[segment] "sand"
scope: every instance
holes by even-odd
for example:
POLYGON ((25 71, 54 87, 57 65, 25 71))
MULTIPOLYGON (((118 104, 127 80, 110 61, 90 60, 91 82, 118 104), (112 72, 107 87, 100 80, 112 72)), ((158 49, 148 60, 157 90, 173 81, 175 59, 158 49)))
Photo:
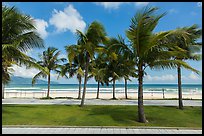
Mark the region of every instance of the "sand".
MULTIPOLYGON (((39 98, 46 97, 47 93, 46 91, 36 92, 32 92, 26 91, 28 92, 23 91, 15 92, 16 91, 11 92, 7 91, 4 95, 5 98, 11 98, 15 97, 22 98, 39 98)), ((78 92, 72 91, 67 92, 65 91, 51 91, 50 93, 50 97, 54 97, 52 98, 58 97, 62 97, 77 98, 78 96, 78 92)), ((144 93, 143 96, 144 99, 163 99, 163 94, 161 93, 144 93)), ((202 94, 185 94, 185 92, 182 96, 187 99, 202 99, 202 94)), ((112 93, 100 93, 99 96, 99 98, 104 99, 111 99, 113 95, 112 93)), ((164 96, 164 98, 178 98, 178 94, 174 93, 165 93, 164 96)), ((96 92, 87 92, 85 97, 88 98, 96 98, 96 92)), ((138 95, 138 93, 128 93, 128 98, 131 99, 137 99, 138 95)), ((123 93, 117 93, 115 94, 116 98, 121 99, 125 98, 125 94, 123 93)), ((82 94, 81 95, 82 97, 82 94)))

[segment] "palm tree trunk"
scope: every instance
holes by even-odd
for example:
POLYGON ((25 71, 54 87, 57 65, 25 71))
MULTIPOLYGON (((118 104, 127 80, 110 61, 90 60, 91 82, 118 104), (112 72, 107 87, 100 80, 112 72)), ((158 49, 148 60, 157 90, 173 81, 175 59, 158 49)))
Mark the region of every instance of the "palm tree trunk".
POLYGON ((115 79, 113 79, 113 99, 116 99, 115 94, 115 79))
POLYGON ((127 79, 125 79, 125 98, 128 99, 127 94, 127 79))
POLYGON ((83 107, 84 105, 85 96, 86 92, 86 86, 88 78, 88 73, 89 59, 89 55, 87 55, 87 59, 85 67, 85 72, 84 85, 82 98, 81 103, 81 105, 79 106, 83 107))
POLYGON ((178 75, 178 89, 179 103, 179 109, 183 109, 182 95, 181 81, 181 68, 179 65, 177 69, 178 75))
POLYGON ((4 91, 5 87, 4 89, 4 84, 2 82, 2 99, 4 99, 4 91))
POLYGON ((78 99, 81 99, 81 76, 79 76, 79 90, 78 95, 78 99))
POLYGON ((138 92, 138 114, 139 122, 146 123, 147 121, 144 113, 143 98, 143 74, 142 65, 140 65, 138 71, 139 69, 139 75, 138 79, 139 83, 138 92))
POLYGON ((50 72, 49 70, 48 81, 48 87, 47 98, 49 98, 50 88, 50 72))
POLYGON ((97 95, 96 99, 99 99, 99 92, 100 82, 98 80, 98 84, 97 95))

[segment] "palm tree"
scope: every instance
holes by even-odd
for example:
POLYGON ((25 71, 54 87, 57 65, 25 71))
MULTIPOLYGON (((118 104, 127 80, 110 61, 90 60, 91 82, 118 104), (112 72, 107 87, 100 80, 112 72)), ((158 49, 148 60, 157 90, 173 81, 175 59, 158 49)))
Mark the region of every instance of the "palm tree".
POLYGON ((10 79, 11 72, 15 71, 10 67, 12 66, 12 62, 8 61, 3 61, 2 64, 2 99, 4 99, 4 93, 5 85, 9 83, 10 79))
MULTIPOLYGON (((83 54, 80 54, 79 49, 73 45, 74 46, 65 46, 65 49, 68 55, 69 55, 69 54, 72 50, 73 49, 78 49, 73 52, 77 53, 77 55, 75 57, 72 61, 72 62, 67 63, 62 66, 60 72, 59 70, 59 75, 64 76, 65 76, 68 78, 68 76, 66 76, 66 74, 67 72, 69 75, 69 79, 70 78, 74 76, 75 75, 77 75, 77 78, 79 82, 79 88, 78 95, 78 99, 81 99, 81 88, 82 78, 84 75, 84 71, 83 73, 85 59, 83 54)), ((68 58, 69 60, 69 57, 68 58)))
POLYGON ((106 61, 107 62, 106 54, 104 51, 103 53, 99 53, 96 58, 92 61, 91 62, 90 64, 91 66, 89 78, 94 77, 96 82, 98 83, 97 92, 96 100, 97 99, 99 99, 99 93, 100 83, 103 87, 104 84, 108 85, 108 77, 106 73, 107 73, 107 65, 106 61))
POLYGON ((101 69, 95 68, 93 68, 90 76, 89 77, 89 78, 94 77, 94 78, 97 83, 97 94, 96 99, 99 99, 100 85, 100 83, 103 87, 104 83, 104 79, 106 75, 105 74, 105 70, 107 69, 103 68, 99 68, 101 69))
POLYGON ((34 64, 34 59, 26 55, 26 52, 32 49, 37 48, 44 48, 43 41, 38 35, 35 31, 36 29, 34 26, 34 22, 32 18, 29 16, 21 13, 14 7, 9 7, 2 5, 2 82, 2 87, 10 81, 10 74, 14 71, 12 70, 11 72, 11 67, 14 65, 20 65, 18 66, 24 65, 27 67, 34 67, 42 70, 44 69, 35 63, 34 64))
POLYGON ((100 89, 99 90, 100 87, 100 83, 103 87, 105 83, 107 86, 108 84, 108 79, 104 79, 108 77, 105 75, 106 73, 106 68, 102 68, 100 69, 95 69, 96 71, 95 79, 98 83, 97 90, 97 94, 96 99, 99 99, 99 95, 100 89))
POLYGON ((166 44, 167 40, 169 35, 172 35, 179 32, 180 31, 170 31, 155 33, 153 33, 154 28, 157 26, 158 22, 165 14, 165 13, 158 15, 153 14, 159 9, 155 7, 151 8, 147 7, 142 11, 137 13, 131 20, 131 24, 129 28, 126 32, 126 34, 131 43, 132 49, 133 49, 135 65, 136 65, 138 72, 138 80, 139 84, 138 91, 138 116, 139 122, 143 123, 147 122, 144 112, 143 99, 143 79, 145 72, 145 70, 148 66, 152 69, 158 69, 163 68, 161 69, 170 68, 175 68, 179 65, 188 69, 195 70, 186 63, 180 60, 168 59, 173 57, 171 56, 183 55, 182 51, 178 52, 177 50, 168 51, 168 48, 173 46, 176 43, 166 44))
POLYGON ((128 80, 131 81, 130 77, 138 78, 137 77, 137 73, 136 75, 137 70, 135 68, 134 62, 133 64, 132 61, 124 61, 123 66, 125 67, 122 67, 122 71, 124 72, 120 72, 124 75, 122 75, 124 79, 125 85, 125 99, 128 99, 127 90, 127 82, 128 80))
POLYGON ((125 39, 123 38, 119 35, 118 34, 118 38, 113 38, 112 41, 111 45, 109 47, 109 51, 110 49, 112 53, 113 49, 114 51, 118 56, 119 65, 117 66, 120 70, 119 74, 124 78, 125 84, 125 96, 126 100, 128 98, 127 95, 127 80, 129 80, 131 81, 129 77, 137 77, 136 73, 135 64, 133 60, 133 53, 131 49, 128 44, 125 43, 125 39))
MULTIPOLYGON (((199 26, 195 25, 193 25, 189 27, 178 28, 177 31, 184 31, 185 34, 186 32, 187 38, 182 36, 183 33, 179 34, 181 35, 176 34, 174 35, 170 35, 168 38, 170 43, 171 42, 175 42, 178 47, 184 50, 185 50, 185 56, 175 56, 174 59, 177 60, 183 61, 188 60, 197 60, 197 61, 201 59, 201 58, 200 54, 194 54, 199 51, 200 51, 200 47, 202 46, 202 43, 197 42, 197 39, 201 37, 202 30, 197 27, 199 26)), ((178 91, 179 105, 179 109, 183 109, 182 95, 181 80, 181 67, 179 64, 177 68, 178 78, 178 91)), ((197 73, 198 75, 199 71, 193 71, 197 73)))
POLYGON ((50 80, 51 76, 50 78, 51 72, 52 70, 58 73, 57 68, 59 68, 62 66, 58 63, 63 62, 67 59, 63 58, 58 58, 60 54, 60 50, 59 52, 58 49, 53 47, 47 47, 49 48, 45 51, 43 51, 43 53, 40 57, 41 59, 42 60, 37 62, 38 64, 46 69, 47 69, 48 73, 46 73, 43 71, 41 71, 34 76, 32 80, 32 85, 35 84, 37 78, 41 77, 46 78, 47 78, 48 75, 48 85, 47 98, 49 98, 50 86, 50 80))
POLYGON ((118 38, 110 38, 106 43, 106 51, 108 63, 107 64, 107 74, 110 79, 109 82, 112 82, 113 90, 113 98, 111 99, 116 99, 115 94, 115 84, 116 80, 120 80, 123 76, 121 75, 123 74, 122 71, 123 66, 121 65, 123 65, 122 61, 124 60, 122 56, 123 54, 121 53, 121 49, 120 47, 122 46, 120 42, 122 42, 117 39, 118 38))
MULTIPOLYGON (((77 72, 77 64, 71 64, 71 67, 69 63, 67 63, 63 65, 59 67, 60 68, 56 70, 56 73, 58 73, 58 75, 57 79, 59 79, 60 75, 62 77, 66 77, 68 80, 68 78, 72 78, 77 72)), ((78 99, 80 99, 80 96, 81 92, 80 94, 81 90, 81 76, 78 76, 80 74, 77 74, 77 80, 78 78, 79 84, 79 92, 78 99)))
POLYGON ((25 54, 25 53, 31 49, 36 48, 44 48, 43 41, 38 35, 35 31, 36 29, 34 26, 34 22, 32 18, 30 16, 21 14, 15 7, 10 8, 5 6, 2 6, 2 52, 3 62, 6 58, 6 61, 12 61, 18 64, 25 64, 29 62, 28 60, 31 60, 31 58, 25 54))
MULTIPOLYGON (((95 21, 91 23, 91 24, 87 29, 85 33, 82 32, 78 30, 77 31, 76 33, 78 37, 78 43, 77 43, 81 51, 84 55, 86 60, 85 62, 84 81, 83 95, 82 96, 81 105, 79 106, 83 107, 84 105, 85 96, 86 92, 86 87, 88 79, 88 70, 90 66, 90 60, 93 60, 95 52, 97 51, 101 51, 102 48, 101 48, 100 44, 107 39, 106 38, 106 33, 104 28, 103 25, 96 21, 95 21)), ((74 51, 74 47, 69 53, 69 62, 73 62, 72 61, 77 54, 74 51)), ((75 44, 74 46, 76 47, 75 44)))

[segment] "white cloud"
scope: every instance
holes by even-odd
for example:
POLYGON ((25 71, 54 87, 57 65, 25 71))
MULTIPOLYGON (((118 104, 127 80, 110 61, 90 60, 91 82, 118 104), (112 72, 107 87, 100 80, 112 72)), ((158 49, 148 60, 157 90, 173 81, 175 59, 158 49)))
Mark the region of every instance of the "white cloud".
POLYGON ((81 15, 79 13, 72 5, 67 5, 69 6, 65 8, 64 11, 60 11, 59 9, 59 11, 55 9, 54 10, 52 14, 52 16, 49 21, 50 24, 55 26, 57 30, 57 32, 61 32, 70 31, 73 33, 75 33, 77 28, 78 30, 83 31, 84 31, 86 26, 86 24, 83 19, 81 15))
POLYGON ((31 68, 32 69, 26 69, 26 67, 24 66, 21 67, 14 65, 13 68, 15 71, 13 74, 15 76, 25 77, 30 78, 34 77, 39 71, 39 70, 31 68))
MULTIPOLYGON (((51 77, 52 82, 53 81, 57 81, 58 74, 54 73, 51 73, 50 75, 51 77)), ((60 78, 60 77, 59 76, 59 78, 60 78)))
MULTIPOLYGON (((26 78, 33 78, 36 74, 40 72, 38 69, 31 68, 27 69, 26 68, 25 66, 20 67, 15 65, 12 67, 14 70, 13 76, 14 74, 14 76, 18 76, 26 78)), ((54 73, 51 73, 51 80, 53 81, 57 81, 58 74, 54 73)), ((46 80, 48 79, 43 78, 39 78, 39 79, 46 80)))
POLYGON ((96 5, 100 5, 104 7, 106 9, 118 9, 120 5, 130 3, 128 2, 96 2, 95 1, 96 5))
MULTIPOLYGON (((177 74, 164 74, 166 75, 155 76, 147 75, 144 77, 144 81, 155 82, 163 82, 170 83, 174 82, 177 83, 178 78, 177 74)), ((181 78, 183 83, 188 82, 192 82, 201 80, 198 75, 193 72, 192 72, 188 75, 181 75, 181 78)))
POLYGON ((202 2, 197 2, 197 6, 200 7, 202 7, 202 2))
POLYGON ((65 54, 61 54, 60 53, 59 58, 67 58, 67 55, 65 54))
POLYGON ((149 4, 149 2, 135 2, 135 5, 138 6, 145 6, 149 4))
POLYGON ((45 20, 41 19, 34 19, 35 23, 35 26, 37 30, 36 30, 40 35, 42 38, 46 38, 48 35, 48 31, 47 33, 46 29, 48 26, 48 24, 45 20))
POLYGON ((190 80, 199 80, 199 78, 194 72, 190 72, 192 73, 188 76, 190 80))
POLYGON ((95 2, 96 5, 98 5, 102 6, 106 9, 118 9, 121 5, 128 4, 133 4, 134 3, 134 5, 139 6, 147 6, 145 5, 149 4, 149 2, 95 2))
POLYGON ((34 50, 35 49, 30 49, 28 50, 24 53, 28 56, 32 57, 34 50))
POLYGON ((174 9, 170 9, 169 12, 171 14, 178 13, 178 10, 174 9))
POLYGON ((146 81, 175 81, 177 79, 176 75, 168 74, 164 75, 158 76, 153 76, 149 75, 145 76, 146 81))

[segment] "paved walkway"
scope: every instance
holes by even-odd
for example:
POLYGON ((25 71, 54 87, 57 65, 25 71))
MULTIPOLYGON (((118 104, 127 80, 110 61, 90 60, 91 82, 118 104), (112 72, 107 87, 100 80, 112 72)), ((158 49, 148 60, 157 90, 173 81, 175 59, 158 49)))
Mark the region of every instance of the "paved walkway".
MULTIPOLYGON (((2 99, 2 104, 58 104, 75 105, 79 105, 81 102, 81 100, 75 99, 54 99, 48 100, 32 99, 26 98, 28 99, 16 98, 5 98, 7 99, 2 99)), ((116 100, 92 99, 86 99, 85 102, 86 105, 137 105, 138 103, 138 101, 136 100, 116 100)), ((178 106, 178 100, 144 100, 144 105, 155 105, 172 106, 178 106)), ((202 106, 202 101, 200 100, 183 100, 183 105, 186 106, 202 106)))
POLYGON ((159 128, 155 129, 151 128, 153 129, 142 128, 144 129, 122 128, 83 128, 7 128, 3 127, 2 130, 2 134, 202 134, 202 130, 195 130, 177 129, 163 129, 159 128))

